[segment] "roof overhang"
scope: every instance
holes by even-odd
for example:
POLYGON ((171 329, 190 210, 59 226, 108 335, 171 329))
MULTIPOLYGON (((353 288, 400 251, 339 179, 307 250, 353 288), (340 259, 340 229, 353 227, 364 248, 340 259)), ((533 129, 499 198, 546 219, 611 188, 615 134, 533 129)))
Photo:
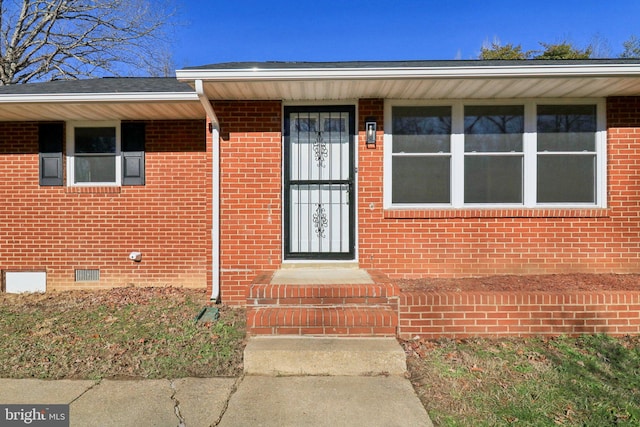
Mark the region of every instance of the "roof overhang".
POLYGON ((167 120, 190 119, 205 119, 205 113, 196 93, 184 92, 163 92, 159 93, 149 92, 129 92, 125 93, 65 93, 43 94, 0 94, 0 121, 45 121, 90 120, 167 120))
POLYGON ((534 98, 577 98, 640 95, 640 61, 597 60, 577 61, 534 61, 435 61, 433 66, 429 61, 394 63, 257 63, 223 64, 179 70, 177 74, 178 80, 193 84, 197 80, 202 80, 207 97, 211 100, 247 100, 254 99, 277 100, 328 100, 370 98, 401 99, 479 99, 534 98))
POLYGON ((640 95, 640 60, 532 61, 429 61, 312 63, 280 62, 220 64, 177 70, 177 79, 132 78, 40 83, 0 88, 0 121, 93 120, 159 120, 204 119, 208 113, 202 100, 278 100, 291 101, 350 100, 364 98, 440 100, 457 99, 584 98, 640 95))

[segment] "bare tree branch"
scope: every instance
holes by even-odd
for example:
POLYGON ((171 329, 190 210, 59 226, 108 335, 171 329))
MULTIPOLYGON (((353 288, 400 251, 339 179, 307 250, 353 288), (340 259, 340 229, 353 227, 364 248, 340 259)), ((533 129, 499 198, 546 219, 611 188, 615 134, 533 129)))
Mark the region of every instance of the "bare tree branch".
POLYGON ((169 43, 166 34, 175 12, 168 0, 20 0, 8 1, 0 0, 0 85, 107 75, 137 75, 141 73, 156 75, 167 75, 173 70, 168 70, 167 64, 171 64, 169 43))

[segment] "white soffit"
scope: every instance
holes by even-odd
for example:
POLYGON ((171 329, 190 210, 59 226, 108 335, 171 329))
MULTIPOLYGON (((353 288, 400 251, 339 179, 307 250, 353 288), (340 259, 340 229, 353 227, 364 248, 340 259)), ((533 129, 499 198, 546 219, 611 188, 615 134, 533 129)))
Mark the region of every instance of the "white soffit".
POLYGON ((404 99, 468 99, 562 97, 598 97, 640 95, 640 64, 622 64, 609 63, 590 65, 565 65, 485 66, 381 68, 310 68, 192 69, 180 70, 176 73, 179 81, 203 80, 205 93, 212 100, 257 99, 308 100, 369 98, 404 99))
POLYGON ((195 93, 133 93, 119 94, 54 94, 0 95, 0 121, 59 120, 98 120, 113 119, 150 120, 205 119, 205 113, 195 93))

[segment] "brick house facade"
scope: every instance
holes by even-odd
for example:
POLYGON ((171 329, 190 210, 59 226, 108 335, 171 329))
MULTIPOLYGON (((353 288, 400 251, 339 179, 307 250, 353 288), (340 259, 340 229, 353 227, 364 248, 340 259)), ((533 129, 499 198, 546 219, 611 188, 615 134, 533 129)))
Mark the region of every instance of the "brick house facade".
MULTIPOLYGON (((33 271, 46 272, 46 289, 60 290, 137 285, 171 285, 203 288, 212 281, 211 207, 212 203, 211 141, 206 140, 205 118, 197 98, 188 85, 180 85, 173 79, 144 79, 117 79, 40 83, 3 88, 3 112, 0 121, 0 200, 0 268, 3 274, 3 287, 10 286, 7 274, 33 271), (121 178, 111 184, 73 185, 69 170, 74 147, 70 144, 75 124, 98 129, 106 123, 118 132, 118 143, 107 156, 94 158, 124 158, 125 144, 120 137, 121 130, 133 126, 143 130, 144 137, 140 149, 144 152, 143 182, 133 185, 121 178), (130 252, 142 253, 141 263, 129 259, 130 252), (44 164, 53 163, 53 176, 49 177, 44 164), (53 147, 45 147, 47 138, 51 139, 53 147)), ((126 161, 117 159, 118 168, 124 168, 126 161)))
MULTIPOLYGON (((640 97, 609 97, 607 101, 607 156, 608 196, 606 208, 490 209, 473 208, 461 210, 445 209, 429 210, 383 209, 383 144, 381 134, 376 150, 367 149, 364 140, 364 119, 369 116, 380 117, 378 132, 383 133, 383 99, 362 99, 358 101, 359 136, 358 141, 358 263, 361 268, 378 270, 393 278, 488 276, 506 274, 554 274, 572 272, 595 273, 636 273, 640 271, 640 220, 637 215, 637 204, 640 199, 640 177, 633 174, 640 159, 640 149, 634 146, 640 131, 637 114, 640 110, 640 97)), ((228 103, 214 105, 224 132, 221 138, 221 173, 223 184, 221 195, 223 209, 221 217, 223 241, 221 248, 221 292, 228 302, 243 304, 248 285, 260 271, 278 269, 282 261, 282 236, 281 133, 277 130, 282 119, 280 102, 242 102, 237 107, 257 111, 271 111, 270 115, 252 117, 253 132, 245 133, 247 121, 234 126, 228 116, 233 110, 228 103), (253 160, 260 158, 260 171, 256 170, 253 160), (237 237, 238 230, 242 230, 245 241, 237 237), (255 181, 260 174, 270 179, 255 181)))
POLYGON ((2 269, 6 271, 46 270, 49 288, 62 290, 83 287, 109 287, 143 283, 159 285, 205 286, 211 276, 211 196, 209 159, 211 151, 205 148, 204 120, 178 121, 151 121, 146 123, 146 182, 145 186, 92 187, 39 186, 38 149, 38 122, 0 122, 0 171, 5 178, 0 185, 3 202, 0 206, 0 232, 2 236, 2 269), (100 280, 76 283, 74 271, 85 270, 100 270, 100 280), (135 263, 126 257, 132 251, 141 251, 145 262, 135 263))
MULTIPOLYGON (((391 279, 430 276, 446 277, 569 272, 640 272, 640 176, 636 171, 640 155, 640 64, 636 61, 592 61, 572 62, 482 62, 478 61, 308 64, 302 63, 221 64, 178 71, 178 80, 120 79, 42 84, 0 89, 0 195, 0 271, 46 270, 47 288, 109 287, 136 284, 206 287, 214 298, 229 304, 244 305, 249 285, 261 271, 276 270, 286 263, 321 263, 335 260, 383 273, 391 279), (425 158, 450 158, 450 199, 433 204, 394 202, 393 161, 405 151, 394 150, 394 107, 447 107, 454 127, 463 125, 468 104, 479 108, 508 105, 522 107, 524 147, 500 155, 522 158, 508 167, 522 172, 521 203, 479 203, 465 199, 461 189, 465 176, 454 169, 483 152, 426 152, 425 158), (70 183, 65 160, 62 186, 39 185, 38 125, 47 121, 67 125, 79 120, 145 123, 144 185, 91 185, 70 183), (547 153, 528 152, 540 105, 594 106, 592 134, 604 136, 603 147, 582 150, 580 155, 593 157, 592 199, 562 203, 539 203, 543 178, 529 183, 530 166, 547 153), (352 159, 345 177, 304 179, 288 164, 304 148, 287 148, 291 126, 314 126, 316 118, 330 124, 350 142, 352 159), (326 231, 319 221, 321 203, 289 194, 314 186, 332 197, 354 197, 341 204, 354 212, 343 216, 354 237, 341 232, 345 250, 301 250, 304 231, 291 225, 303 212, 316 235, 326 231), (76 281, 75 270, 100 270, 100 279, 92 282, 76 281), (366 123, 376 123, 375 143, 367 144, 366 123), (291 211, 295 203, 309 205, 318 211, 291 211), (131 251, 142 253, 141 263, 127 259, 131 251), (354 129, 341 129, 343 117, 353 121, 354 129), (284 242, 295 233, 300 242, 284 242)), ((61 158, 70 157, 66 135, 61 158)), ((449 130, 452 139, 461 132, 449 130)), ((507 194, 499 185, 493 190, 507 194)))

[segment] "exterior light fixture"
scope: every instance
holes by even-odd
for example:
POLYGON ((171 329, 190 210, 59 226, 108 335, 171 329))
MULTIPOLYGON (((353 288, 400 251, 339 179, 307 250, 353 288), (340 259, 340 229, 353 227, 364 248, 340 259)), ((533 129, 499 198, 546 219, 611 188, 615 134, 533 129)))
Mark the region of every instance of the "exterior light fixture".
POLYGON ((375 117, 366 117, 365 122, 366 148, 371 149, 376 149, 376 139, 377 123, 375 117))

